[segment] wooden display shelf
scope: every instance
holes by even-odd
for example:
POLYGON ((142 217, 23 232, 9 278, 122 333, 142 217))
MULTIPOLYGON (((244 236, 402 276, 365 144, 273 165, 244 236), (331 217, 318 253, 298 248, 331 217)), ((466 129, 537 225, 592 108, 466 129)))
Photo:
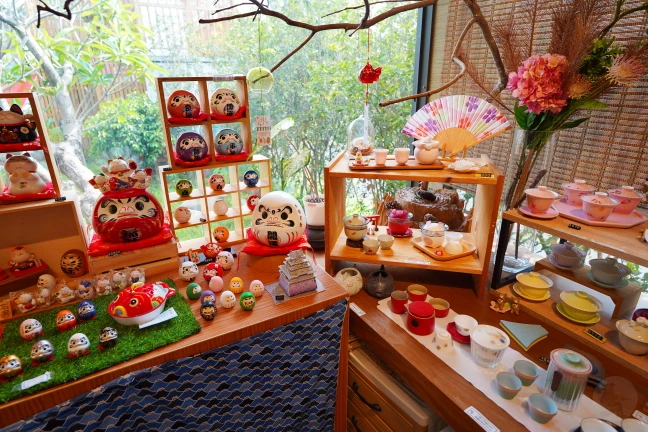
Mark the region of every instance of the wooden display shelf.
POLYGON ((210 223, 205 217, 202 212, 192 211, 192 215, 189 221, 185 223, 178 223, 175 219, 173 224, 174 230, 182 229, 205 224, 210 223))
POLYGON ((89 257, 89 263, 90 271, 94 274, 98 274, 127 267, 142 267, 153 273, 168 271, 176 271, 179 265, 178 257, 173 254, 176 249, 175 240, 172 239, 164 243, 137 250, 123 252, 113 255, 107 255, 96 257, 89 257))
POLYGON ((211 222, 215 222, 227 220, 235 218, 242 216, 241 215, 237 209, 229 207, 226 215, 217 215, 212 211, 209 212, 209 221, 211 222))
MULTIPOLYGON (((347 236, 342 231, 330 253, 330 260, 345 260, 380 265, 391 265, 461 273, 482 274, 482 264, 476 254, 469 256, 449 261, 438 261, 415 248, 412 244, 412 239, 420 236, 420 230, 412 228, 413 236, 409 238, 396 238, 391 249, 378 251, 376 255, 368 255, 360 248, 353 248, 346 245, 347 236)), ((376 239, 378 235, 386 233, 386 227, 379 227, 378 233, 367 238, 376 239)), ((470 233, 465 233, 466 240, 472 242, 473 238, 470 233)))
POLYGON ((194 189, 189 196, 183 197, 185 196, 180 196, 175 192, 169 192, 168 196, 171 203, 186 201, 204 198, 205 196, 202 189, 194 189))
POLYGON ((502 218, 558 237, 626 260, 648 268, 648 243, 643 242, 640 238, 641 231, 648 228, 648 222, 635 227, 626 229, 597 227, 581 224, 574 221, 560 217, 550 220, 537 219, 522 215, 516 210, 509 210, 502 213, 502 218), (580 230, 569 228, 570 223, 580 226, 580 230))
MULTIPOLYGON (((543 302, 534 302, 520 298, 520 307, 532 316, 588 346, 603 355, 624 366, 645 378, 648 378, 648 356, 637 356, 629 354, 622 349, 618 340, 618 333, 615 326, 615 321, 611 317, 613 308, 609 300, 596 291, 591 290, 571 280, 545 270, 539 272, 553 280, 554 285, 550 291, 551 297, 543 302), (560 293, 564 291, 571 291, 578 290, 584 291, 602 301, 604 308, 600 313, 600 321, 596 324, 588 326, 573 322, 562 316, 556 309, 556 305, 560 300, 560 293), (584 333, 587 328, 591 328, 608 339, 606 343, 601 343, 584 333)), ((518 297, 512 290, 511 283, 494 292, 502 292, 511 297, 518 297)))
MULTIPOLYGON (((220 125, 234 123, 245 123, 248 119, 248 114, 246 110, 246 113, 241 117, 229 120, 220 120, 208 119, 201 121, 189 122, 180 124, 176 123, 170 123, 167 118, 165 121, 165 126, 171 128, 191 127, 205 125, 220 125)), ((202 109, 202 103, 201 106, 202 109)))
POLYGON ((255 189, 266 188, 270 187, 270 183, 268 179, 260 179, 256 185, 254 186, 247 186, 243 181, 239 182, 239 191, 251 191, 255 189))
MULTIPOLYGON (((184 255, 190 250, 195 250, 200 251, 200 246, 204 245, 213 241, 208 237, 201 237, 188 240, 179 241, 177 245, 178 252, 180 255, 184 255)), ((231 232, 227 242, 219 242, 218 245, 223 248, 228 248, 242 243, 246 240, 242 235, 237 232, 231 232)))
POLYGON ((228 184, 220 191, 215 191, 208 187, 207 189, 206 196, 208 197, 212 197, 221 196, 234 193, 240 191, 237 187, 230 184, 228 184))
POLYGON ((571 270, 564 270, 555 266, 547 259, 543 259, 535 263, 535 271, 545 270, 575 282, 610 298, 614 304, 614 308, 611 314, 611 318, 628 318, 634 311, 641 294, 641 286, 630 282, 627 286, 622 289, 609 289, 603 288, 597 285, 587 276, 587 272, 590 270, 590 266, 585 265, 579 269, 571 270))

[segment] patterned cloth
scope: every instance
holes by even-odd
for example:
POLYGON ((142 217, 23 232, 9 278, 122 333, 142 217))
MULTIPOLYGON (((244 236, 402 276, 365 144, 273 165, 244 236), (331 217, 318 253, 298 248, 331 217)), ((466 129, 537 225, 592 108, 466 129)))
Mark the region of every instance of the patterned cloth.
POLYGON ((190 358, 184 358, 123 376, 96 389, 6 428, 1 431, 61 430, 80 431, 203 431, 333 431, 339 356, 343 321, 348 301, 344 299, 332 306, 293 323, 190 358))

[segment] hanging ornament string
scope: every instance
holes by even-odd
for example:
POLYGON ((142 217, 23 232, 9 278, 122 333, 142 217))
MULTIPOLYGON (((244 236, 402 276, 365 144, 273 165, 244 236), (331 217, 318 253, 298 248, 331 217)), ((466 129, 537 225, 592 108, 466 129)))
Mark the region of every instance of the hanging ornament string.
MULTIPOLYGON (((261 16, 257 14, 256 18, 258 19, 258 59, 257 63, 260 67, 262 65, 261 60, 261 27, 261 16)), ((261 92, 260 96, 261 116, 265 115, 264 112, 263 96, 263 92, 261 92)))
MULTIPOLYGON (((370 28, 368 28, 367 31, 367 64, 370 64, 370 28)), ((369 83, 367 83, 366 86, 366 94, 365 105, 368 105, 369 99, 369 83)))
POLYGON ((366 64, 360 72, 358 77, 361 83, 366 84, 364 112, 364 118, 363 137, 365 145, 369 142, 369 126, 370 122, 369 111, 369 85, 378 81, 382 71, 381 67, 373 68, 370 62, 370 29, 367 29, 367 60, 366 64))

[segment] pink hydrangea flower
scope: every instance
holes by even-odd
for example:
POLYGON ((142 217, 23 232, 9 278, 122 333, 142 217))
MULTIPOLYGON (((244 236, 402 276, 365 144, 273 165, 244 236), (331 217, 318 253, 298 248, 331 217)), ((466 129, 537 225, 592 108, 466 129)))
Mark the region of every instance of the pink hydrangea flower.
POLYGON ((567 97, 562 88, 567 61, 565 56, 553 54, 546 54, 542 56, 531 56, 520 65, 517 72, 510 72, 507 89, 527 107, 527 111, 536 114, 547 111, 557 114, 567 105, 567 97))

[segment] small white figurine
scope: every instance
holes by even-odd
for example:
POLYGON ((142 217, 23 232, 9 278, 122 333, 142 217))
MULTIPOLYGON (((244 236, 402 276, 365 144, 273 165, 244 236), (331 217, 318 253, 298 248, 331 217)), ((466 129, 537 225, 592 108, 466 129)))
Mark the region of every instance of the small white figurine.
POLYGON ((189 282, 193 281, 199 272, 197 265, 191 261, 185 261, 181 263, 179 270, 179 275, 183 281, 189 282))
POLYGON ((97 295, 101 296, 111 294, 113 291, 112 283, 108 277, 101 275, 96 275, 95 278, 95 283, 97 295))
POLYGON ((56 296, 57 299, 60 303, 65 304, 74 300, 77 296, 76 291, 70 288, 67 284, 65 280, 62 280, 58 285, 56 296))
POLYGON ((234 307, 236 303, 236 298, 234 294, 230 291, 226 290, 227 291, 223 291, 220 297, 220 304, 221 304, 223 308, 229 309, 234 307))
POLYGON ((133 269, 127 269, 128 274, 129 273, 128 277, 128 281, 132 286, 132 284, 140 282, 145 283, 145 269, 143 268, 137 268, 133 269))
POLYGON ((9 176, 9 183, 8 192, 13 195, 34 194, 44 192, 47 188, 46 184, 37 173, 37 169, 38 163, 27 152, 22 155, 15 155, 7 154, 7 159, 5 163, 5 169, 9 176))
POLYGON ((222 266, 223 270, 227 271, 231 269, 233 267, 234 263, 234 258, 232 254, 227 251, 223 251, 218 254, 217 258, 217 262, 222 266))
POLYGON ((249 290, 255 297, 256 298, 258 298, 262 296, 264 292, 264 286, 262 282, 258 280, 254 280, 250 285, 249 290))
POLYGON ((209 284, 209 289, 215 293, 220 292, 222 291, 224 286, 224 282, 222 278, 218 276, 214 276, 210 279, 209 284))
POLYGON ((36 306, 36 300, 31 292, 20 292, 14 297, 14 301, 19 312, 24 313, 34 309, 36 306))
POLYGON ((45 307, 49 306, 54 303, 55 300, 54 291, 56 287, 56 281, 53 275, 48 274, 44 274, 39 277, 37 284, 37 289, 38 287, 36 298, 37 305, 41 307, 45 307))
POLYGON ((88 338, 85 334, 81 333, 76 333, 70 337, 68 344, 68 358, 77 358, 89 354, 90 350, 90 342, 88 338))
POLYGON ((23 246, 18 246, 11 249, 10 254, 10 258, 9 265, 11 265, 13 270, 25 270, 36 265, 35 260, 35 256, 31 253, 23 246))
POLYGON ((34 319, 26 319, 21 323, 19 332, 21 337, 24 341, 31 341, 43 335, 43 329, 42 325, 38 320, 34 319))
POLYGON ((94 298, 95 294, 94 288, 93 284, 91 280, 81 280, 78 285, 77 290, 78 297, 84 300, 90 299, 94 298))
POLYGON ((112 271, 111 274, 113 288, 118 291, 120 291, 128 286, 129 286, 128 279, 127 275, 123 272, 117 271, 112 271))

